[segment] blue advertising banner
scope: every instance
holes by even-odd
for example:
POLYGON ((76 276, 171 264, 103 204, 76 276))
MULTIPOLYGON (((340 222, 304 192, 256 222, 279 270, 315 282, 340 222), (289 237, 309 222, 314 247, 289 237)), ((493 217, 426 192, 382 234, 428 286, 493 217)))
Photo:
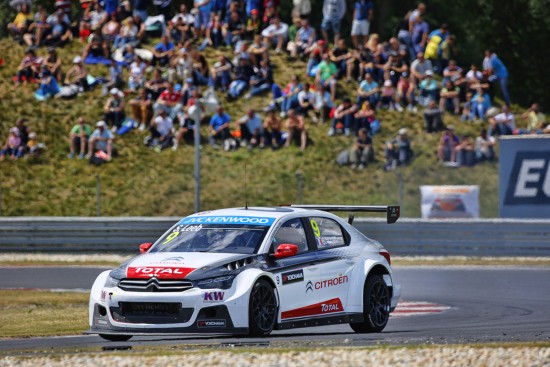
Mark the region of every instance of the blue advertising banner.
POLYGON ((501 217, 510 218, 550 218, 550 136, 538 135, 531 135, 527 136, 508 136, 500 138, 499 161, 499 209, 501 217))

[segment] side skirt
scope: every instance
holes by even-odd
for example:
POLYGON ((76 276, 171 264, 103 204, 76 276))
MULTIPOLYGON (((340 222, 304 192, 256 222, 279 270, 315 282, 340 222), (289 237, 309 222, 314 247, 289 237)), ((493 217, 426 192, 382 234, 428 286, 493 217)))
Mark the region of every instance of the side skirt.
POLYGON ((355 313, 351 314, 348 314, 336 316, 308 318, 306 319, 294 319, 289 321, 285 321, 277 324, 277 329, 280 330, 296 328, 309 327, 330 325, 334 325, 351 323, 362 322, 364 321, 364 317, 362 313, 355 313))

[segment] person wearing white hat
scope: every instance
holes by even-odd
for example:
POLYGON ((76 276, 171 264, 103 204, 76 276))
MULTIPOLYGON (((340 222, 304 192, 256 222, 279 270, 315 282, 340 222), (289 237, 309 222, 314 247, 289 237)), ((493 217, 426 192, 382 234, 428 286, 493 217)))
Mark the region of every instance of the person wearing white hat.
POLYGON ((105 121, 101 120, 96 123, 96 129, 92 134, 89 141, 88 152, 86 158, 90 158, 92 154, 98 151, 106 152, 108 159, 106 160, 110 160, 112 153, 112 144, 114 137, 111 131, 107 129, 105 121))
POLYGON ((64 85, 77 85, 79 88, 79 93, 89 89, 89 86, 87 80, 87 71, 81 56, 75 56, 73 59, 73 63, 72 67, 68 70, 64 80, 64 85))
POLYGON ((122 124, 126 118, 124 110, 125 106, 124 93, 117 88, 112 88, 109 93, 110 95, 105 103, 104 108, 104 119, 106 123, 112 126, 112 130, 115 131, 122 126, 122 124))
POLYGON ((386 171, 393 170, 398 166, 408 165, 413 156, 413 153, 410 141, 408 137, 408 131, 405 127, 398 130, 398 136, 393 140, 386 143, 385 151, 386 163, 384 168, 386 171))

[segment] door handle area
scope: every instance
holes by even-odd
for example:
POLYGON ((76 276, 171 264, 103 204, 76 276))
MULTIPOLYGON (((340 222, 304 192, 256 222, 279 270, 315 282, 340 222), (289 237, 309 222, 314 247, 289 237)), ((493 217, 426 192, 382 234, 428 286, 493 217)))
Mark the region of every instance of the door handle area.
POLYGON ((311 266, 307 268, 310 270, 317 270, 317 266, 313 266, 312 268, 311 266))

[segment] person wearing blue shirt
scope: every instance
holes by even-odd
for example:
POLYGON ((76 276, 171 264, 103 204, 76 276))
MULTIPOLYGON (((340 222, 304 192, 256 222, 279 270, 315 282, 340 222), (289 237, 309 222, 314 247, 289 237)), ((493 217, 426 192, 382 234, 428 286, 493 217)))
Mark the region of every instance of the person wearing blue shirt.
POLYGON ((198 33, 198 37, 203 37, 207 26, 209 25, 210 19, 210 15, 212 11, 212 0, 194 0, 194 8, 198 10, 198 14, 195 14, 195 28, 198 33))
POLYGON ((490 76, 489 80, 493 80, 498 79, 500 83, 501 89, 506 106, 510 107, 510 99, 507 84, 508 78, 509 76, 507 68, 494 52, 491 50, 486 50, 485 53, 486 58, 489 60, 489 66, 488 71, 490 76))
POLYGON ((354 48, 358 49, 360 45, 364 44, 368 38, 370 23, 372 16, 373 9, 373 5, 371 0, 355 0, 353 19, 351 32, 354 48))
POLYGON ((217 139, 221 139, 223 141, 230 138, 230 131, 229 127, 231 118, 226 112, 225 114, 223 107, 219 106, 216 113, 211 117, 210 124, 211 132, 209 140, 211 147, 217 147, 216 142, 217 139))
POLYGON ((357 105, 362 106, 363 102, 368 100, 372 106, 376 106, 378 102, 379 96, 379 84, 375 81, 370 73, 366 73, 364 78, 361 82, 357 90, 357 105))
POLYGON ((170 58, 172 56, 175 47, 173 43, 172 43, 167 35, 164 35, 161 42, 154 46, 152 51, 154 55, 153 65, 157 65, 157 61, 161 66, 165 66, 169 64, 170 58))

